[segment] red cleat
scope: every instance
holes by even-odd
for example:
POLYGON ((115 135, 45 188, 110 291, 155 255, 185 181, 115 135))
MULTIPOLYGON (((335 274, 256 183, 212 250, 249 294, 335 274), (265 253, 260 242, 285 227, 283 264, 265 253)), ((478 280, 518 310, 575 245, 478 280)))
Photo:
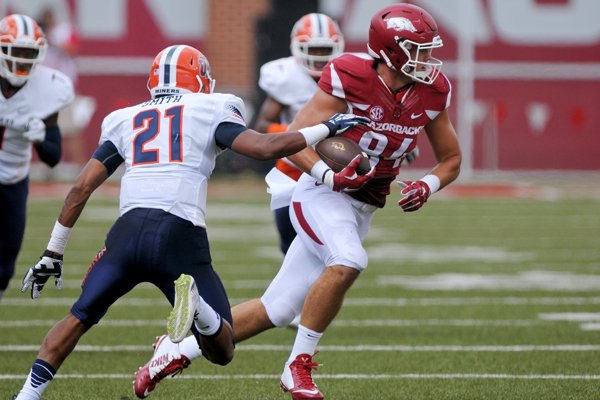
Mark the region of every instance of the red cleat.
POLYGON ((299 354, 291 364, 285 366, 281 379, 280 387, 282 391, 287 392, 289 391, 293 400, 323 400, 323 395, 314 382, 312 376, 312 370, 316 370, 319 364, 313 361, 311 355, 305 354, 299 354))
POLYGON ((159 336, 153 346, 155 351, 151 359, 142 367, 136 372, 133 387, 135 393, 138 398, 146 398, 155 388, 158 383, 165 378, 170 377, 174 377, 179 374, 190 365, 191 361, 185 356, 180 354, 179 349, 179 345, 170 341, 167 335, 159 336))

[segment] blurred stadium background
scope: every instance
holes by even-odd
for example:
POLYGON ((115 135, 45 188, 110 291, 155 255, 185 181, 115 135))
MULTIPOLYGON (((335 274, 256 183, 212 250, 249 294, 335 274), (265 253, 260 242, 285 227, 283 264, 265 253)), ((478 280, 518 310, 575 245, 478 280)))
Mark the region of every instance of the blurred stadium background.
MULTIPOLYGON (((600 3, 594 0, 459 0, 449 1, 421 0, 413 2, 429 10, 440 25, 444 46, 435 55, 445 61, 443 70, 453 82, 453 104, 451 111, 464 152, 463 179, 479 171, 550 170, 600 170, 600 133, 600 115, 597 111, 600 102, 600 3)), ((69 21, 79 31, 80 43, 76 58, 80 74, 79 93, 95 98, 97 106, 85 135, 83 152, 89 156, 97 144, 100 123, 106 114, 117 108, 142 101, 149 96, 145 86, 151 60, 162 48, 174 43, 187 43, 201 49, 210 59, 218 91, 234 93, 245 99, 250 111, 258 107, 263 95, 257 87, 258 69, 264 62, 289 55, 289 33, 294 22, 307 12, 321 11, 338 20, 346 38, 347 51, 365 52, 370 18, 375 11, 393 2, 388 0, 308 0, 298 1, 272 0, 102 0, 3 0, 1 13, 19 12, 38 17, 45 8, 51 7, 60 21, 69 21)), ((225 156, 219 172, 236 171, 247 168, 266 170, 267 166, 225 156)), ((415 166, 425 168, 433 161, 425 144, 422 156, 415 166)))
MULTIPOLYGON (((370 255, 370 268, 350 293, 337 323, 323 340, 317 383, 335 399, 382 399, 587 399, 600 398, 600 22, 599 0, 413 0, 430 11, 439 24, 445 46, 435 54, 444 61, 443 71, 453 82, 452 116, 464 151, 463 173, 457 182, 440 192, 416 215, 401 214, 395 205, 399 192, 394 188, 386 206, 376 217, 366 245, 370 255)), ((95 110, 83 134, 81 152, 86 160, 96 147, 101 119, 114 109, 145 100, 148 69, 155 54, 170 43, 185 43, 198 47, 209 57, 218 91, 238 94, 252 113, 264 98, 256 84, 260 64, 289 54, 289 31, 299 16, 319 10, 338 20, 346 38, 347 51, 364 52, 371 15, 393 0, 0 0, 0 15, 17 12, 37 17, 50 6, 60 21, 71 23, 78 31, 79 94, 95 99, 95 110)), ((68 157, 52 174, 39 164, 33 170, 27 230, 16 276, 0 305, 0 397, 7 398, 19 389, 46 330, 62 317, 79 293, 78 285, 118 211, 117 182, 101 188, 84 213, 68 247, 65 266, 66 288, 60 293, 49 287, 35 304, 18 291, 21 275, 40 256, 63 198, 79 167, 68 157)), ((271 165, 227 153, 220 157, 209 194, 208 228, 215 264, 234 303, 260 295, 281 264, 263 177, 271 165)), ((147 360, 153 336, 162 332, 168 307, 157 290, 142 285, 117 304, 62 368, 47 394, 47 399, 128 398, 133 371, 147 360)), ((283 399, 277 391, 277 377, 294 335, 290 330, 275 331, 241 345, 235 362, 226 369, 195 363, 178 382, 166 382, 152 397, 158 399, 220 398, 283 399)), ((418 178, 433 161, 426 138, 420 140, 421 157, 402 174, 418 178)))

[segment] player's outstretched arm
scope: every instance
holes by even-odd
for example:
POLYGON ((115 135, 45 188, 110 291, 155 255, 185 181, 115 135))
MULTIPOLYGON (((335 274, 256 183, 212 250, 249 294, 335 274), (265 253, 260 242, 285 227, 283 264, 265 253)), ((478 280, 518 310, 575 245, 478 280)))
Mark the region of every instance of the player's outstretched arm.
POLYGON ((104 182, 109 175, 107 169, 102 162, 92 158, 84 168, 66 198, 62 209, 53 229, 50 240, 38 263, 30 268, 25 275, 22 282, 22 293, 31 287, 31 298, 35 299, 39 297, 46 283, 52 275, 55 279, 55 287, 60 290, 62 286, 62 271, 64 250, 72 229, 84 208, 87 201, 94 190, 104 182))
POLYGON ((242 132, 235 138, 231 144, 231 149, 241 154, 260 160, 266 160, 284 157, 293 154, 326 138, 331 137, 344 132, 349 129, 359 124, 368 124, 369 120, 367 118, 350 114, 337 113, 314 125, 294 131, 285 132, 278 134, 267 135, 259 133, 249 129, 242 132))

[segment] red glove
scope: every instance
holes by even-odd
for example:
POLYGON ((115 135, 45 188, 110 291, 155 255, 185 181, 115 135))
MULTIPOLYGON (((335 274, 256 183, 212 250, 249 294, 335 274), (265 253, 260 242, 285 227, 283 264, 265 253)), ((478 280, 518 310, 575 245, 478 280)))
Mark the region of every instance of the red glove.
POLYGON ((424 181, 397 181, 403 188, 401 191, 402 197, 398 204, 405 212, 410 212, 415 211, 422 207, 427 200, 431 193, 430 187, 424 181))
POLYGON ((356 169, 360 163, 361 156, 357 155, 346 167, 336 174, 332 170, 328 170, 324 177, 323 181, 331 190, 339 192, 344 191, 349 192, 358 190, 375 175, 375 167, 372 167, 368 173, 364 175, 359 175, 356 173, 356 169))

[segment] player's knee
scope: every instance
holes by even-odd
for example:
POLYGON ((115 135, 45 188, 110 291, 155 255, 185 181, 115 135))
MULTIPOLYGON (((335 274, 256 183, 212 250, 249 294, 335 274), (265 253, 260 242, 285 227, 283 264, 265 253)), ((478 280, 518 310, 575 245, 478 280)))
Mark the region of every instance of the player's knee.
POLYGON ((234 348, 232 345, 231 348, 221 349, 215 352, 208 352, 202 355, 206 356, 204 357, 214 364, 221 365, 219 366, 224 366, 228 364, 233 360, 234 354, 234 348))
POLYGON ((293 306, 288 302, 282 299, 278 299, 278 301, 270 302, 268 304, 263 301, 268 316, 272 324, 278 327, 283 327, 287 326, 292 322, 295 317, 297 313, 293 306))
POLYGON ((355 248, 344 252, 344 254, 334 255, 327 265, 339 265, 351 268, 359 271, 360 272, 367 268, 368 262, 368 256, 364 248, 360 247, 361 248, 355 248))

